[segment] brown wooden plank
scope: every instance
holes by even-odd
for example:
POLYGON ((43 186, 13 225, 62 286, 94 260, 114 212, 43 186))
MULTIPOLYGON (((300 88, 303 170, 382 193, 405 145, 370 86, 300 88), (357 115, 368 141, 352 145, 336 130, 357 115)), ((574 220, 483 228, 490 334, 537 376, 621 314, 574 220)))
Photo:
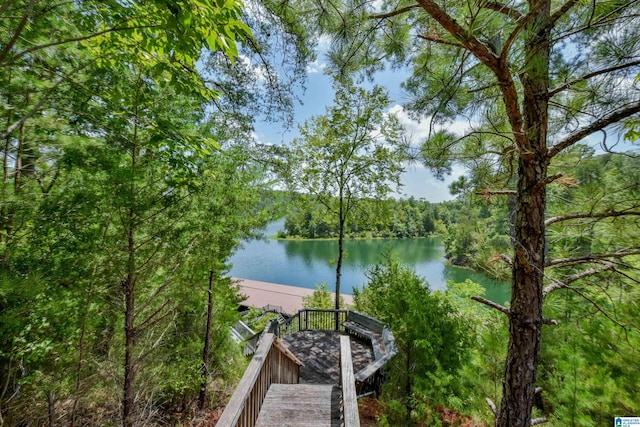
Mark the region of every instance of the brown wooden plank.
POLYGON ((265 397, 260 413, 254 427, 297 427, 301 426, 318 427, 336 427, 340 425, 339 391, 335 386, 325 385, 297 384, 296 385, 272 384, 265 397))
MULTIPOLYGON (((339 356, 340 352, 340 334, 334 331, 304 331, 283 338, 282 342, 305 364, 300 369, 300 382, 310 384, 339 384, 340 378, 339 356)), ((372 351, 371 346, 353 338, 351 341, 354 370, 358 371, 372 362, 372 351)))
MULTIPOLYGON (((218 422, 217 426, 228 427, 235 427, 238 423, 242 414, 246 404, 252 405, 256 400, 261 401, 261 396, 257 396, 259 399, 251 399, 252 395, 258 391, 255 386, 260 382, 264 359, 265 360, 276 337, 272 334, 266 334, 263 338, 256 352, 245 373, 218 422)), ((255 409, 247 406, 247 422, 241 425, 253 425, 251 413, 255 409)))
POLYGON ((383 367, 384 367, 388 360, 386 356, 382 358, 375 361, 364 368, 355 374, 356 380, 360 381, 364 381, 370 377, 383 367))
POLYGON ((357 397, 351 352, 351 344, 348 336, 340 336, 340 343, 341 385, 342 389, 343 415, 344 427, 360 427, 357 397))
POLYGON ((347 314, 347 320, 357 323, 374 332, 380 334, 385 326, 381 322, 374 318, 370 316, 351 310, 347 314))
POLYGON ((379 334, 374 332, 359 324, 352 321, 344 321, 343 324, 347 331, 353 331, 362 336, 370 340, 372 347, 374 356, 374 360, 381 359, 385 354, 382 338, 379 334))

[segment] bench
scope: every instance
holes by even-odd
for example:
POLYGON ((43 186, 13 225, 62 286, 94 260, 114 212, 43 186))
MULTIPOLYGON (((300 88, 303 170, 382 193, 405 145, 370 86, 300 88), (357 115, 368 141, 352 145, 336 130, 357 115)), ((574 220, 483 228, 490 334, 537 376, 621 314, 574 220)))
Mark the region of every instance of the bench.
POLYGON ((347 314, 347 320, 342 323, 343 326, 348 333, 353 333, 362 338, 371 342, 374 357, 374 361, 382 358, 386 355, 383 335, 385 328, 379 321, 369 316, 350 310, 347 314))
POLYGON ((348 310, 346 321, 356 323, 378 334, 382 334, 384 326, 381 322, 374 318, 370 316, 352 310, 348 310))
POLYGON ((342 324, 349 333, 355 333, 362 338, 370 340, 372 347, 374 355, 374 360, 377 360, 384 356, 384 349, 382 337, 378 334, 370 330, 363 327, 363 326, 351 321, 346 321, 342 323, 342 324))
POLYGON ((382 369, 386 364, 397 352, 394 337, 390 330, 385 327, 380 321, 364 314, 349 310, 346 319, 342 324, 346 332, 371 343, 373 352, 373 361, 354 375, 360 391, 375 390, 379 391, 379 388, 384 377, 382 369))

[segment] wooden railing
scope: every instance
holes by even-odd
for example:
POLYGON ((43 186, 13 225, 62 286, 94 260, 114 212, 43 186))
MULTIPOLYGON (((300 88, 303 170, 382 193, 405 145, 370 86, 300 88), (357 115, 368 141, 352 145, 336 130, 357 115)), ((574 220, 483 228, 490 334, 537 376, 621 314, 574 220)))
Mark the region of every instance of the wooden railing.
POLYGON ((348 310, 320 309, 315 309, 310 308, 301 310, 281 324, 275 325, 273 331, 277 336, 282 337, 298 332, 306 330, 324 330, 331 331, 336 330, 336 322, 339 326, 338 330, 345 330, 341 325, 346 319, 348 310))
POLYGON ((314 309, 309 308, 301 310, 281 324, 273 320, 269 323, 262 334, 257 334, 248 340, 245 347, 245 355, 250 355, 265 335, 271 333, 278 337, 282 337, 302 331, 309 330, 335 330, 336 322, 339 326, 338 331, 349 329, 349 333, 354 333, 362 338, 371 340, 373 350, 374 360, 355 374, 358 393, 364 395, 380 391, 380 387, 385 380, 384 368, 388 361, 393 358, 397 351, 393 335, 389 329, 381 322, 374 318, 352 310, 314 309), (370 332, 376 334, 375 338, 366 331, 359 333, 354 328, 345 328, 350 322, 354 322, 370 332))
POLYGON ((271 384, 275 383, 288 384, 297 384, 299 379, 299 368, 302 364, 278 339, 274 334, 268 333, 263 336, 252 360, 217 424, 218 427, 253 427, 260 411, 264 398, 271 384))
POLYGON ((351 351, 351 345, 349 336, 340 336, 340 375, 342 394, 342 403, 341 401, 343 427, 358 427, 360 426, 358 405, 351 351))

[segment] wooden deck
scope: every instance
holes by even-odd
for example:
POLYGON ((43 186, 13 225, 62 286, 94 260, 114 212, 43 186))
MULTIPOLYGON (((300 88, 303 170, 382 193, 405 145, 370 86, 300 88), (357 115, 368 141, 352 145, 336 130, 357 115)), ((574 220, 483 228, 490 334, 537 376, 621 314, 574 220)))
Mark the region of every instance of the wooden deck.
MULTIPOLYGON (((308 330, 289 335, 281 339, 281 340, 297 358, 305 364, 300 369, 300 383, 313 384, 340 384, 340 366, 339 362, 340 348, 340 332, 308 330)), ((370 364, 373 360, 371 345, 357 340, 351 337, 351 349, 354 371, 358 371, 370 364)))
POLYGON ((340 427, 340 400, 341 394, 339 386, 323 385, 299 384, 292 385, 288 384, 272 384, 266 395, 258 418, 254 427, 297 427, 301 426, 316 427, 340 427))
POLYGON ((218 422, 219 427, 257 427, 332 426, 360 427, 357 399, 357 393, 376 391, 384 379, 382 369, 387 360, 396 353, 393 335, 377 319, 349 310, 304 309, 281 322, 270 322, 262 336, 256 352, 235 392, 218 422), (379 345, 378 351, 374 352, 372 346, 379 345), (367 375, 362 375, 363 371, 370 371, 367 375))

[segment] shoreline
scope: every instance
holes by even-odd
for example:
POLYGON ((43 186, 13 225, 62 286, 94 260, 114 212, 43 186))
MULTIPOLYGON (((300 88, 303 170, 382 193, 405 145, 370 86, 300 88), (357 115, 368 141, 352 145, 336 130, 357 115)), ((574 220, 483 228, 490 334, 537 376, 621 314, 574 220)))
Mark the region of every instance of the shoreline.
MULTIPOLYGON (((444 237, 440 234, 435 234, 427 236, 405 237, 389 237, 377 236, 367 237, 363 236, 357 237, 345 237, 343 241, 353 240, 351 241, 366 240, 418 240, 423 239, 438 238, 442 239, 444 237)), ((339 241, 339 237, 308 238, 296 236, 290 237, 279 237, 276 235, 271 235, 266 238, 279 241, 339 241)))
MULTIPOLYGON (((255 280, 235 277, 231 277, 232 282, 238 285, 241 289, 241 293, 248 298, 240 304, 244 305, 262 308, 268 305, 281 307, 284 312, 288 314, 294 314, 298 311, 303 308, 302 297, 312 295, 315 289, 305 288, 255 280)), ((353 295, 340 293, 346 305, 353 305, 353 295)), ((332 295, 335 299, 335 293, 331 292, 332 295)))

